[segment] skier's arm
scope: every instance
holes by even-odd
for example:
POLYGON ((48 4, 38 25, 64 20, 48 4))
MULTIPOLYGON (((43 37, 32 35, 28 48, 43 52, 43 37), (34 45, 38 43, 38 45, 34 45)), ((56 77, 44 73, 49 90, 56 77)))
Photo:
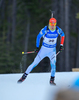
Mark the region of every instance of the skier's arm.
POLYGON ((59 51, 62 51, 63 50, 63 46, 65 37, 65 35, 61 28, 58 27, 58 33, 60 36, 60 46, 59 51))
POLYGON ((60 46, 61 44, 63 47, 65 36, 63 30, 60 36, 61 36, 60 46))
POLYGON ((57 27, 58 29, 58 33, 60 36, 60 45, 62 45, 63 47, 65 36, 65 35, 61 28, 57 27))
POLYGON ((36 47, 39 48, 41 36, 42 38, 43 36, 46 32, 46 25, 39 33, 37 36, 36 43, 36 47))

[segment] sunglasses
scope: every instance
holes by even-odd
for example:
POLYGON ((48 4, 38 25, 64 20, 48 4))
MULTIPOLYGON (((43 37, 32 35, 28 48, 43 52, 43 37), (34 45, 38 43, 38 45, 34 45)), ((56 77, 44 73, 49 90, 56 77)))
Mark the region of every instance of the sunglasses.
POLYGON ((52 26, 56 26, 56 23, 53 23, 49 22, 49 25, 52 26))

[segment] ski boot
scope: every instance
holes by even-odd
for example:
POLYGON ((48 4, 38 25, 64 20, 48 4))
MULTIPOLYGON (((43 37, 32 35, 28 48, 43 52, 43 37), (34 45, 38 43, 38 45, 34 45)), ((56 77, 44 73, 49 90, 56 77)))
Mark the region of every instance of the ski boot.
POLYGON ((18 84, 19 83, 23 82, 26 78, 28 74, 24 73, 20 79, 18 80, 18 84))
POLYGON ((51 86, 52 85, 56 85, 56 83, 54 83, 54 77, 51 76, 50 81, 51 86))

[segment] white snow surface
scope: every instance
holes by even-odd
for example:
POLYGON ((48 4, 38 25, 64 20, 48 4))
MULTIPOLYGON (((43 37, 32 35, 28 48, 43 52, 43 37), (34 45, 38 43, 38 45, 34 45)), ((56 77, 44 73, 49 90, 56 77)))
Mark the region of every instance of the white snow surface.
POLYGON ((17 83, 18 79, 20 79, 23 74, 24 73, 10 74, 0 74, 0 100, 55 100, 55 97, 58 90, 59 92, 59 89, 64 88, 68 88, 69 84, 71 86, 74 81, 76 78, 77 77, 79 76, 79 72, 56 72, 55 77, 55 82, 57 85, 58 86, 53 86, 49 84, 50 77, 50 73, 30 73, 24 82, 20 83, 17 83))

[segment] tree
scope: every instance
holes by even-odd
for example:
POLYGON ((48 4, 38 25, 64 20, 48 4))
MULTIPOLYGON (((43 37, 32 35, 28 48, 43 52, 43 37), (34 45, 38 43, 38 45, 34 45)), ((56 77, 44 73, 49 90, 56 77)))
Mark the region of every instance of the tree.
POLYGON ((65 0, 65 70, 68 71, 69 71, 70 67, 69 69, 70 65, 70 63, 69 59, 70 61, 69 56, 69 1, 67 0, 65 0))
MULTIPOLYGON (((29 44, 28 43, 30 31, 30 13, 28 9, 26 10, 27 12, 27 16, 28 14, 27 19, 27 25, 25 33, 25 46, 24 51, 27 52, 29 44)), ((25 72, 27 61, 27 55, 25 55, 24 59, 25 57, 24 62, 24 68, 23 68, 25 72)))
POLYGON ((77 45, 77 51, 76 58, 77 56, 76 61, 76 68, 79 68, 79 12, 78 14, 77 12, 76 17, 78 21, 77 25, 78 25, 77 29, 78 35, 77 42, 78 40, 77 45))
POLYGON ((15 35, 16 23, 16 0, 13 0, 13 4, 12 11, 12 44, 14 47, 15 35))
MULTIPOLYGON (((59 14, 60 19, 60 23, 59 24, 62 30, 64 31, 64 22, 63 24, 64 18, 64 1, 60 0, 59 3, 60 1, 59 5, 60 9, 60 16, 59 14)), ((64 66, 64 49, 59 56, 59 61, 60 59, 59 66, 59 71, 62 71, 64 66)))
POLYGON ((2 2, 5 0, 1 0, 0 3, 0 8, 2 4, 2 2))

